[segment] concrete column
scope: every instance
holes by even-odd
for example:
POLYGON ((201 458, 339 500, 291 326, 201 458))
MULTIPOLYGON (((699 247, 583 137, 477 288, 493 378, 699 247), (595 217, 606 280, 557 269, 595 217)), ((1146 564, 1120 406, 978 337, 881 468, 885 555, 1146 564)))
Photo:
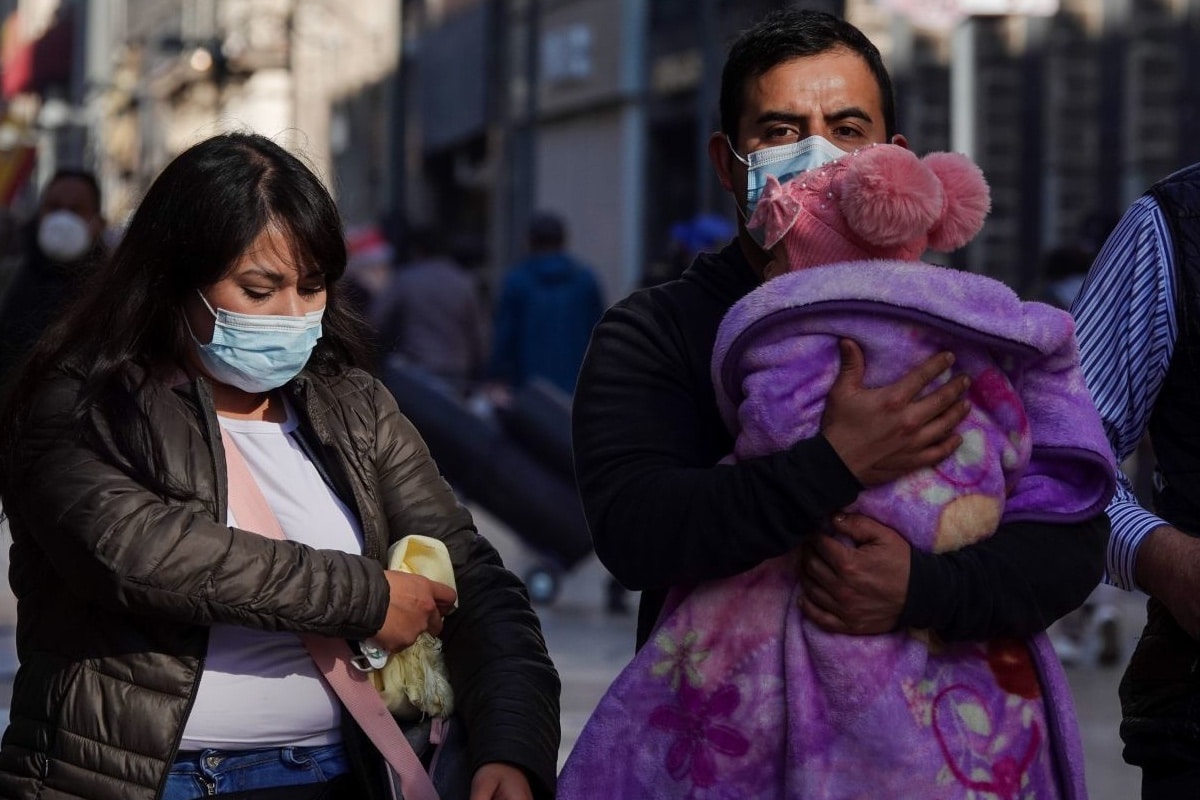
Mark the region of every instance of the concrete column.
POLYGON ((626 43, 622 57, 621 84, 627 102, 622 115, 621 132, 625 157, 621 163, 621 184, 624 201, 620 206, 621 228, 624 232, 620 281, 622 291, 628 291, 640 283, 645 255, 646 162, 648 145, 647 122, 647 38, 649 22, 649 0, 622 0, 622 41, 626 43))

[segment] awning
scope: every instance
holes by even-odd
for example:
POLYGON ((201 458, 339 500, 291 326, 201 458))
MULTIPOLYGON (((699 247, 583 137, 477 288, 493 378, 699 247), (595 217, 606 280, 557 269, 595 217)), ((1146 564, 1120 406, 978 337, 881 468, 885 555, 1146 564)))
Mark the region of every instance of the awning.
POLYGON ((18 12, 14 11, 4 21, 0 35, 0 89, 5 100, 22 93, 42 93, 52 85, 69 83, 73 56, 73 17, 69 6, 61 10, 58 17, 39 39, 31 42, 21 40, 18 12))
POLYGON ((31 175, 36 159, 36 147, 23 145, 17 145, 10 149, 0 149, 0 206, 9 207, 17 193, 25 184, 31 175))

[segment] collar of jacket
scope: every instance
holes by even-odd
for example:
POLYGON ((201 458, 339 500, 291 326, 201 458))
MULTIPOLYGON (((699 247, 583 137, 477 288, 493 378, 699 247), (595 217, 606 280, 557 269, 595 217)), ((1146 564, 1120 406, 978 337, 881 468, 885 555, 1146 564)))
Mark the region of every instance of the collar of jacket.
MULTIPOLYGON (((327 387, 326 380, 306 369, 281 389, 297 413, 298 425, 294 435, 323 478, 340 500, 353 512, 363 529, 364 555, 378 560, 383 558, 377 515, 368 513, 368 500, 353 477, 356 473, 345 450, 348 444, 339 440, 328 424, 331 401, 323 389, 327 387)), ((218 518, 224 518, 227 509, 228 495, 227 474, 223 467, 224 453, 210 379, 193 376, 173 385, 173 390, 195 405, 209 446, 218 488, 218 518)))
POLYGON ((298 414, 297 440, 337 496, 353 511, 361 526, 364 544, 364 555, 382 562, 384 558, 388 539, 387 531, 381 526, 379 513, 369 513, 375 504, 363 490, 362 466, 351 462, 352 447, 348 431, 344 431, 340 441, 328 423, 333 405, 333 395, 328 381, 316 373, 306 370, 282 388, 298 414))
POLYGON ((697 283, 707 290, 719 296, 739 298, 750 292, 762 283, 761 278, 756 274, 746 258, 737 238, 719 252, 699 253, 682 275, 683 280, 697 283))

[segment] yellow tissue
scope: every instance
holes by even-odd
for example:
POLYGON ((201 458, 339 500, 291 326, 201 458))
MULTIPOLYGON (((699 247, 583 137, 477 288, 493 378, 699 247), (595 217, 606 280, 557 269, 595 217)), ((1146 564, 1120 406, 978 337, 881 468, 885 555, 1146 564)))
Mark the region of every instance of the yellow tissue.
MULTIPOLYGON (((382 668, 368 674, 392 714, 403 719, 417 719, 424 716, 447 717, 453 712, 453 695, 444 659, 441 640, 428 633, 422 633, 411 646, 390 656, 382 668)), ((410 534, 389 547, 388 569, 420 575, 456 589, 452 563, 444 543, 436 538, 410 534)))
POLYGON ((447 548, 441 540, 431 537, 419 535, 410 535, 404 537, 389 548, 388 568, 392 570, 416 574, 447 585, 457 591, 452 564, 447 548))

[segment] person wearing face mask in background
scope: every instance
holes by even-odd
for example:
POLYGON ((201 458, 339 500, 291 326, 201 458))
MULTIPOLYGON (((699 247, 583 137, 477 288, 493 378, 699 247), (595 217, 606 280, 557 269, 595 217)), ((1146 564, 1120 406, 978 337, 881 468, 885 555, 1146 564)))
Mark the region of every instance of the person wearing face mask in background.
MULTIPOLYGON (((553 797, 559 735, 559 682, 528 596, 443 480, 422 439, 382 384, 365 371, 364 326, 340 291, 348 254, 336 206, 320 180, 298 159, 262 135, 226 134, 198 143, 171 162, 151 185, 119 245, 33 350, 0 411, 0 494, 12 534, 10 581, 18 601, 18 667, 9 726, 0 745, 0 797, 175 800, 224 795, 241 799, 386 798, 381 756, 338 677, 371 688, 347 643, 375 645, 384 655, 405 649, 424 633, 440 638, 455 708, 434 771, 443 800, 548 800, 553 797), (390 546, 411 533, 439 539, 448 552, 456 587, 385 566, 390 546), (259 513, 240 501, 260 489, 259 513), (263 505, 283 535, 271 539, 263 505)), ((390 721, 378 695, 368 694, 378 707, 377 722, 390 721)))
POLYGON ((61 169, 52 176, 41 193, 37 213, 21 234, 23 255, 15 275, 0 304, 0 390, 5 385, 22 359, 78 286, 78 282, 98 266, 108 253, 103 236, 105 228, 99 184, 94 174, 87 170, 61 169))
POLYGON ((573 412, 573 447, 581 496, 598 558, 628 589, 643 590, 636 645, 645 644, 670 589, 737 575, 773 557, 795 552, 811 620, 829 632, 866 636, 906 628, 929 628, 948 642, 1031 635, 1080 604, 1092 589, 1109 530, 1103 513, 1079 523, 1024 522, 1001 525, 990 538, 941 555, 917 551, 894 530, 863 515, 839 513, 864 490, 937 463, 960 446, 954 428, 968 413, 966 377, 931 386, 951 362, 949 353, 936 354, 890 384, 865 387, 863 353, 852 340, 841 341, 841 364, 816 433, 779 452, 729 464, 717 463, 734 448, 734 437, 722 420, 709 372, 719 322, 735 303, 762 283, 770 258, 745 225, 769 174, 781 180, 872 143, 907 144, 897 132, 892 85, 878 50, 858 29, 833 15, 793 8, 769 15, 734 41, 723 69, 720 94, 721 129, 709 140, 709 155, 722 185, 736 201, 738 237, 719 253, 699 255, 681 279, 633 293, 610 309, 595 329, 578 383, 573 412), (837 537, 821 534, 822 524, 830 520, 837 537))

